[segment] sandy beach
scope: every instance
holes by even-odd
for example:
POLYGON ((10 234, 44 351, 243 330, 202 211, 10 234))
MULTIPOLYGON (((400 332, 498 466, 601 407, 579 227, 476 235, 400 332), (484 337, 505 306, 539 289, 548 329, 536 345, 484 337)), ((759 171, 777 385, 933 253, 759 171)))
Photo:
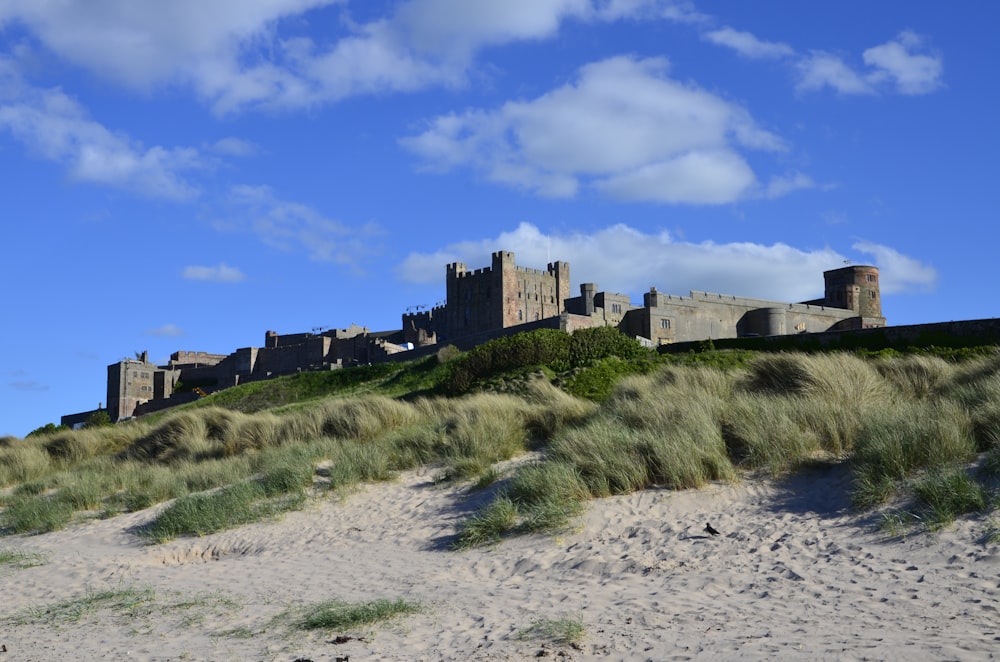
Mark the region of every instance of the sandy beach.
POLYGON ((432 470, 408 472, 392 483, 368 485, 340 498, 318 500, 282 518, 204 537, 150 546, 133 533, 156 509, 83 523, 46 535, 3 538, 0 548, 46 559, 35 567, 0 566, 2 660, 393 660, 494 660, 855 659, 960 660, 993 659, 1000 650, 1000 545, 988 543, 984 519, 966 519, 940 532, 893 536, 877 527, 878 515, 859 515, 848 506, 846 467, 830 464, 782 480, 750 479, 683 492, 652 490, 590 502, 572 530, 561 535, 516 537, 491 547, 460 552, 449 550, 458 523, 489 496, 460 486, 434 484, 432 470), (419 613, 348 631, 297 629, 288 613, 333 598, 354 602, 403 599, 421 605, 419 613), (586 633, 572 644, 544 637, 537 624, 568 619, 581 623, 586 633), (70 607, 102 592, 131 594, 133 603, 74 613, 70 607), (703 530, 709 521, 721 534, 713 537, 703 530))

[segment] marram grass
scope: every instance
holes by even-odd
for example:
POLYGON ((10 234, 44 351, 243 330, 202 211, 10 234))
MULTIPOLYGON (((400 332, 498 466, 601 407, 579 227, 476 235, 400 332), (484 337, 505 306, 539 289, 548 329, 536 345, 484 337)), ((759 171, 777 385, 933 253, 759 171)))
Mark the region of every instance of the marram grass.
MULTIPOLYGON (((278 514, 327 488, 336 489, 364 481, 391 480, 400 471, 434 463, 444 476, 497 490, 494 499, 462 525, 457 546, 488 543, 512 534, 560 529, 579 513, 587 499, 649 488, 683 489, 736 478, 746 468, 781 475, 819 456, 849 461, 854 475, 853 501, 860 508, 879 506, 896 497, 909 496, 933 510, 948 512, 934 494, 963 493, 956 482, 946 490, 928 488, 925 481, 966 465, 984 451, 983 470, 968 476, 990 504, 1000 466, 1000 354, 970 355, 960 362, 929 356, 880 354, 876 359, 848 353, 743 353, 716 364, 700 355, 636 359, 642 366, 618 365, 633 360, 597 358, 575 366, 578 375, 606 360, 616 364, 613 371, 592 370, 587 379, 599 403, 570 395, 571 375, 546 366, 516 373, 506 385, 502 374, 479 381, 504 390, 442 398, 428 379, 441 379, 449 367, 426 361, 411 373, 401 366, 334 376, 309 376, 261 388, 234 389, 188 407, 117 426, 0 441, 0 527, 4 533, 45 533, 86 517, 134 511, 175 499, 150 529, 152 539, 207 533, 278 514), (500 477, 495 465, 532 449, 543 458, 500 477), (419 394, 398 400, 404 384, 420 384, 419 394), (356 395, 322 396, 345 385, 356 395)), ((959 515, 978 502, 973 489, 952 509, 959 515)))

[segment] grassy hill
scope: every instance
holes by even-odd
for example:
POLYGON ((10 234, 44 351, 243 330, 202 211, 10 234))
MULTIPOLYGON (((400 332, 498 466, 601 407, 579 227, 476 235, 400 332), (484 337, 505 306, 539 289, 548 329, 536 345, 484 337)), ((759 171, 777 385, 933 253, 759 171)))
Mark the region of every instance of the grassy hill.
POLYGON ((471 490, 490 489, 486 505, 467 519, 454 541, 457 547, 484 544, 518 533, 556 530, 569 524, 588 499, 651 488, 684 489, 758 473, 777 476, 807 464, 847 462, 853 474, 852 500, 859 510, 879 509, 888 527, 941 526, 966 512, 995 512, 1000 471, 1000 351, 990 346, 959 351, 772 353, 712 349, 675 355, 653 353, 610 329, 593 329, 568 335, 546 329, 494 341, 463 354, 451 348, 417 361, 308 373, 229 388, 193 403, 123 424, 0 439, 0 529, 5 534, 47 532, 86 517, 108 517, 172 500, 138 535, 155 542, 186 535, 200 535, 276 515, 360 482, 390 480, 400 471, 431 464, 439 481, 462 481, 471 490), (538 459, 505 473, 497 463, 536 450, 538 459))

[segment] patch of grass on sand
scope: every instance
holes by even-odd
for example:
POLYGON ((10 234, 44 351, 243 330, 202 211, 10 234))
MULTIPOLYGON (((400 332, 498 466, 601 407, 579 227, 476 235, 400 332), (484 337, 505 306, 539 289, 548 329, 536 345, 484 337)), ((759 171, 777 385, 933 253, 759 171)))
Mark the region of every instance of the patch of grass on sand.
POLYGON ((421 609, 420 605, 400 599, 394 600, 381 599, 367 602, 353 603, 337 600, 331 600, 312 605, 304 609, 304 615, 296 621, 295 625, 301 629, 349 629, 377 623, 388 620, 397 616, 418 613, 421 609))
POLYGON ((35 624, 54 624, 80 621, 84 617, 102 610, 110 610, 131 617, 138 615, 148 608, 154 598, 154 591, 149 588, 122 587, 96 591, 89 589, 81 596, 50 604, 25 610, 8 617, 7 621, 16 625, 35 624))
POLYGON ((69 503, 60 499, 44 495, 24 496, 19 495, 11 498, 6 504, 0 516, 0 529, 7 533, 20 534, 36 534, 45 533, 61 529, 72 519, 74 513, 73 506, 69 503))
POLYGON ((26 552, 18 550, 0 549, 0 565, 9 566, 20 569, 40 566, 47 564, 47 559, 44 554, 30 552, 26 552))
POLYGON ((569 645, 578 644, 586 635, 586 627, 581 617, 577 616, 573 617, 568 616, 555 619, 544 619, 536 621, 530 626, 517 634, 519 639, 543 640, 558 645, 569 645))
POLYGON ((246 481, 212 492, 187 495, 179 498, 168 506, 151 522, 139 531, 140 535, 156 543, 160 543, 185 535, 201 536, 277 516, 285 512, 300 508, 306 496, 302 492, 277 496, 268 495, 267 487, 259 481, 246 481))
POLYGON ((952 522, 960 515, 985 510, 987 499, 986 489, 961 468, 953 468, 946 470, 932 472, 918 481, 914 488, 917 496, 929 509, 927 521, 930 528, 939 528, 952 522))

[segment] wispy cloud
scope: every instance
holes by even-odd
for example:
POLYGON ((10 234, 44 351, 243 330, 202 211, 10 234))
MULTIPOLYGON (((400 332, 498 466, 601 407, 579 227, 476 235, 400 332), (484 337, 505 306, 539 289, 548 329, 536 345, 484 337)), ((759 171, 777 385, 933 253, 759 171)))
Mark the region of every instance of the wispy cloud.
POLYGON ((862 56, 866 69, 857 71, 844 62, 840 56, 823 52, 814 52, 798 61, 797 66, 799 77, 797 88, 801 91, 816 91, 827 87, 843 95, 872 94, 888 91, 909 95, 927 94, 943 86, 943 63, 939 55, 919 51, 924 48, 923 39, 914 33, 905 30, 895 39, 881 45, 865 50, 862 56))
POLYGON ((57 88, 41 89, 30 86, 23 81, 11 62, 0 59, 0 129, 8 132, 40 157, 64 165, 72 178, 78 181, 108 185, 150 197, 183 200, 197 196, 197 188, 182 176, 182 172, 203 167, 202 160, 197 150, 190 148, 147 147, 124 134, 112 132, 94 119, 71 97, 57 88))
POLYGON ((147 3, 123 12, 118 3, 48 2, 22 2, 0 8, 0 22, 18 20, 49 50, 103 78, 145 92, 166 84, 187 84, 219 113, 229 113, 251 106, 298 108, 369 93, 412 91, 432 86, 461 84, 480 50, 506 43, 554 38, 566 21, 593 22, 638 19, 697 23, 706 20, 688 0, 507 0, 503 2, 471 2, 467 0, 411 0, 390 4, 390 13, 355 23, 345 14, 340 21, 331 21, 322 39, 297 29, 294 20, 322 7, 347 4, 347 0, 215 0, 208 9, 202 0, 176 0, 164 3, 147 3))
POLYGON ((381 228, 373 222, 351 226, 330 218, 311 206, 278 198, 268 186, 239 185, 232 188, 229 193, 226 212, 216 218, 213 224, 220 231, 253 233, 264 243, 282 251, 303 251, 313 260, 341 264, 360 272, 365 261, 380 251, 381 228))
POLYGON ((25 392, 36 392, 47 391, 49 390, 49 386, 33 380, 17 380, 19 381, 10 382, 9 385, 13 390, 25 392))
POLYGON ((795 52, 791 46, 783 43, 765 41, 758 38, 749 32, 739 31, 729 27, 707 32, 702 35, 704 39, 715 44, 725 46, 732 49, 742 56, 753 59, 779 59, 793 56, 795 52))
POLYGON ((167 324, 151 329, 145 330, 144 335, 158 337, 178 337, 184 335, 184 331, 178 326, 174 324, 167 324))
POLYGON ((897 91, 903 94, 914 95, 930 93, 942 86, 943 66, 941 56, 916 52, 924 46, 923 38, 910 31, 904 31, 894 40, 866 50, 863 55, 864 62, 875 70, 868 76, 872 82, 887 82, 894 85, 897 91))
POLYGON ((242 157, 248 157, 257 155, 260 151, 259 146, 253 142, 234 137, 226 137, 215 142, 208 147, 212 152, 225 156, 242 157))
POLYGON ((493 111, 473 110, 434 118, 422 134, 402 139, 401 144, 423 158, 430 168, 445 169, 460 165, 474 167, 490 180, 551 197, 571 197, 586 185, 614 198, 670 203, 715 204, 731 202, 750 195, 757 185, 756 177, 739 150, 784 151, 783 140, 758 126, 744 109, 698 87, 669 78, 667 61, 662 58, 638 60, 628 57, 616 57, 581 67, 577 80, 529 101, 512 101, 493 111))
MULTIPOLYGON (((489 265, 492 252, 499 249, 515 251, 518 264, 526 266, 543 266, 552 260, 564 260, 570 263, 574 287, 583 282, 596 282, 602 290, 624 293, 637 296, 654 286, 662 292, 685 295, 694 290, 748 296, 783 302, 805 301, 822 296, 824 287, 822 271, 841 267, 848 257, 830 248, 803 250, 781 243, 767 245, 748 242, 717 243, 709 241, 697 243, 677 241, 666 232, 649 233, 621 224, 586 233, 544 234, 534 225, 522 223, 515 230, 480 240, 450 244, 432 253, 412 253, 399 265, 396 275, 402 280, 414 283, 435 284, 442 282, 445 264, 459 260, 473 267, 489 265)), ((888 248, 859 242, 853 249, 872 256, 882 272, 883 292, 894 293, 924 287, 936 277, 933 269, 888 248)))
POLYGON ((186 280, 202 281, 220 283, 238 283, 244 281, 246 277, 244 273, 238 268, 229 266, 224 263, 214 266, 188 266, 183 269, 182 276, 186 280))

